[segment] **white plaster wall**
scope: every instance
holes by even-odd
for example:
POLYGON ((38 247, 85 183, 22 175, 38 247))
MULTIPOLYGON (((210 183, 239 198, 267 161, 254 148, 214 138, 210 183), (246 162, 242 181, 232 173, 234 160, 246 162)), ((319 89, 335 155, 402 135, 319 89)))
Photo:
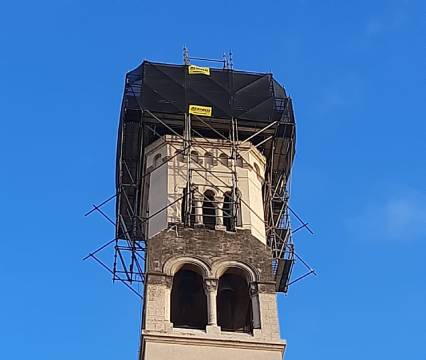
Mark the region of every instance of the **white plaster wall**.
MULTIPOLYGON (((150 175, 150 185, 148 199, 149 216, 156 214, 156 215, 151 218, 148 223, 148 234, 149 238, 156 234, 167 227, 167 210, 162 211, 157 214, 155 213, 164 208, 168 205, 168 195, 167 197, 168 190, 167 182, 168 174, 168 167, 166 164, 153 171, 150 175)), ((151 168, 153 165, 153 154, 148 155, 148 164, 151 164, 151 168)), ((161 159, 165 159, 163 155, 161 159)))
MULTIPOLYGON (((168 162, 168 171, 169 175, 168 180, 168 194, 169 204, 183 196, 183 190, 186 185, 187 171, 187 164, 183 161, 183 153, 168 162)), ((169 207, 167 215, 169 223, 181 222, 181 200, 173 206, 169 207)), ((172 145, 167 145, 167 151, 171 159, 175 155, 176 149, 182 149, 182 142, 171 142, 172 145)))
POLYGON ((247 218, 254 236, 266 242, 265 234, 264 213, 264 209, 262 189, 265 168, 264 159, 257 151, 252 151, 247 153, 246 157, 250 164, 258 164, 260 171, 259 175, 254 169, 254 168, 247 170, 246 192, 249 197, 247 201, 251 210, 247 210, 247 218))

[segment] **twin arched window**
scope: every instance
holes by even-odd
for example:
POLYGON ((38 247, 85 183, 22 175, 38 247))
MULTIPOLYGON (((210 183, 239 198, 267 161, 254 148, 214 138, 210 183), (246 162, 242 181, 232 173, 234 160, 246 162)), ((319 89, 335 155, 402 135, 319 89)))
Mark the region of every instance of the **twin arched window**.
MULTIPOLYGON (((249 285, 246 274, 240 268, 229 268, 218 280, 216 303, 209 306, 216 306, 217 316, 217 324, 221 327, 222 331, 241 332, 250 333, 253 328, 253 306, 249 289, 249 285)), ((204 285, 204 279, 193 265, 184 265, 174 276, 171 294, 171 321, 174 327, 181 328, 205 329, 208 323, 208 312, 212 310, 207 308, 207 296, 204 285)))
POLYGON ((207 229, 215 229, 216 223, 216 216, 215 195, 213 191, 209 190, 205 191, 203 195, 202 201, 202 205, 197 203, 194 198, 194 192, 191 193, 189 199, 191 203, 191 211, 189 215, 189 219, 184 219, 187 212, 187 204, 188 198, 186 195, 188 189, 184 188, 182 201, 181 206, 182 222, 186 224, 189 220, 189 226, 194 226, 196 217, 196 208, 201 206, 202 210, 202 222, 207 229))

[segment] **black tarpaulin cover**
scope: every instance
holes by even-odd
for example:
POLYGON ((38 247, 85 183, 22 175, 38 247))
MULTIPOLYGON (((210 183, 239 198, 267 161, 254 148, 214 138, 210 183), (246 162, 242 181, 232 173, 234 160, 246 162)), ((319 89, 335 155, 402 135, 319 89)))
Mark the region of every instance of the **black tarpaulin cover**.
POLYGON ((212 117, 219 118, 235 118, 249 120, 278 120, 280 116, 280 102, 286 97, 284 89, 273 79, 271 74, 251 73, 225 69, 210 69, 210 75, 200 74, 189 74, 187 66, 154 63, 145 61, 142 65, 133 71, 134 75, 138 74, 142 78, 141 99, 142 108, 154 112, 178 114, 187 113, 189 105, 212 106, 212 117))

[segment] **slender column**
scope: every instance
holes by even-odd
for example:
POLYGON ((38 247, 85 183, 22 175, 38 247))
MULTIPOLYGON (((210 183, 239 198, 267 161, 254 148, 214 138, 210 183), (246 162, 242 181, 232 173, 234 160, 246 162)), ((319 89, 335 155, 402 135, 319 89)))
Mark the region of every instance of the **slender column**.
POLYGON ((216 326, 217 324, 216 298, 217 296, 217 279, 205 279, 205 292, 207 297, 208 317, 208 325, 212 325, 216 326))
POLYGON ((257 283, 250 283, 249 291, 251 299, 252 308, 253 322, 253 328, 256 329, 260 329, 261 327, 260 314, 260 308, 258 292, 258 288, 257 283))
POLYGON ((215 197, 216 205, 216 225, 223 226, 224 222, 223 221, 223 204, 224 198, 219 196, 217 196, 215 197))
POLYGON ((173 282, 173 277, 166 277, 165 280, 166 285, 165 288, 164 292, 165 294, 165 299, 164 303, 165 307, 164 312, 165 317, 164 318, 165 321, 171 323, 171 316, 170 312, 171 300, 170 302, 172 284, 173 282))
POLYGON ((195 216, 195 224, 202 224, 203 222, 202 213, 202 209, 203 201, 201 196, 199 195, 194 195, 195 216))

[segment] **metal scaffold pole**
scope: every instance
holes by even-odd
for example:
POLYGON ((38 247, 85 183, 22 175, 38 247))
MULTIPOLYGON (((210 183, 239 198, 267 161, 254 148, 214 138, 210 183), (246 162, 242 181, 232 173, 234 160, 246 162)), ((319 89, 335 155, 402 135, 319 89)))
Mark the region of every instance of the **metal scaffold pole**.
POLYGON ((192 153, 191 124, 191 114, 185 114, 184 140, 185 155, 187 168, 186 177, 185 205, 183 217, 185 226, 191 226, 191 218, 193 197, 192 190, 192 178, 191 159, 192 153))

